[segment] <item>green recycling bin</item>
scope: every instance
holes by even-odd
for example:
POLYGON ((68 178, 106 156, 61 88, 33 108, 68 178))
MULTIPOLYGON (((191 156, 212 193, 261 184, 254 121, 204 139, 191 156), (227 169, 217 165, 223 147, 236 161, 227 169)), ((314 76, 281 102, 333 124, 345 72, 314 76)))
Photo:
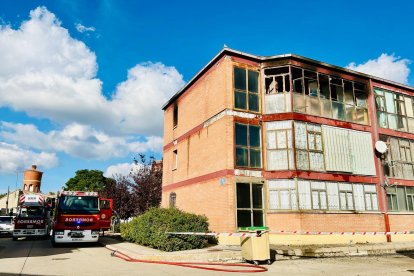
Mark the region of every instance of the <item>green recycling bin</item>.
POLYGON ((268 227, 244 227, 239 229, 239 232, 243 233, 256 234, 253 236, 241 237, 241 244, 242 256, 246 261, 251 261, 255 264, 259 264, 259 262, 264 261, 271 265, 272 262, 270 258, 269 235, 269 231, 268 227))

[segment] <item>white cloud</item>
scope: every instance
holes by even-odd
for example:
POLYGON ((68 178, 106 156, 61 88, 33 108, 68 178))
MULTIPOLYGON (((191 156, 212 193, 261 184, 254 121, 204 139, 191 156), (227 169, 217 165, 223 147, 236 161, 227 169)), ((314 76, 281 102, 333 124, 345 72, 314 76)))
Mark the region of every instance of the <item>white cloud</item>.
POLYGON ((96 78, 97 67, 96 56, 84 43, 71 37, 67 29, 63 28, 55 15, 42 6, 30 12, 30 19, 22 23, 19 29, 13 29, 9 26, 0 26, 0 96, 0 107, 8 107, 14 110, 26 112, 30 116, 49 119, 63 126, 74 122, 83 125, 91 125, 113 135, 123 135, 135 133, 159 136, 162 132, 163 119, 162 104, 180 88, 184 85, 183 78, 174 67, 169 67, 159 63, 142 63, 137 65, 129 70, 127 80, 119 84, 111 99, 107 99, 103 96, 101 80, 96 78))
POLYGON ((383 52, 377 59, 369 60, 367 62, 358 65, 354 62, 350 63, 347 68, 364 73, 390 80, 405 84, 409 83, 408 82, 408 78, 410 71, 409 67, 410 61, 407 59, 402 59, 399 57, 397 57, 393 54, 389 55, 383 52))
POLYGON ((47 169, 58 165, 58 159, 54 153, 43 152, 37 153, 33 151, 27 150, 20 148, 16 145, 10 144, 4 142, 0 142, 0 174, 9 174, 16 173, 16 171, 21 171, 29 167, 33 164, 37 164, 40 169, 47 169))
POLYGON ((79 23, 77 23, 76 25, 75 23, 75 28, 76 28, 78 32, 82 33, 87 32, 94 32, 95 30, 95 28, 91 26, 92 27, 87 27, 79 23))
POLYGON ((120 163, 118 164, 112 165, 107 168, 104 174, 105 177, 109 177, 111 178, 117 176, 127 176, 127 177, 132 173, 136 172, 139 168, 140 164, 128 163, 120 163))
POLYGON ((55 130, 45 133, 39 130, 36 126, 29 124, 15 124, 7 122, 1 122, 0 127, 0 136, 7 141, 29 148, 40 150, 63 152, 72 156, 88 159, 94 159, 105 160, 116 157, 123 157, 127 155, 131 152, 136 153, 140 153, 150 151, 161 151, 163 142, 161 137, 152 136, 146 137, 142 142, 133 137, 115 136, 110 136, 101 131, 97 130, 90 126, 82 125, 74 123, 68 125, 60 131, 55 130))

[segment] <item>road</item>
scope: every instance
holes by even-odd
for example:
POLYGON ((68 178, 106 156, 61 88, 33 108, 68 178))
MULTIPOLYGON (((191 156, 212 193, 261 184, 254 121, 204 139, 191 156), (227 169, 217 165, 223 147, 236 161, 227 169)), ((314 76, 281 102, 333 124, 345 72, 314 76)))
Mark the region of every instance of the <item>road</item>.
MULTIPOLYGON (((164 265, 136 263, 130 263, 111 256, 109 251, 102 245, 72 245, 56 248, 52 247, 49 240, 20 240, 14 243, 10 237, 0 237, 0 275, 118 275, 178 275, 182 276, 191 275, 223 275, 225 272, 219 272, 164 265)), ((349 275, 414 275, 414 252, 413 254, 386 256, 319 259, 306 259, 283 261, 278 261, 267 267, 270 271, 263 273, 243 273, 243 275, 349 275)), ((235 272, 227 275, 237 275, 235 272)))

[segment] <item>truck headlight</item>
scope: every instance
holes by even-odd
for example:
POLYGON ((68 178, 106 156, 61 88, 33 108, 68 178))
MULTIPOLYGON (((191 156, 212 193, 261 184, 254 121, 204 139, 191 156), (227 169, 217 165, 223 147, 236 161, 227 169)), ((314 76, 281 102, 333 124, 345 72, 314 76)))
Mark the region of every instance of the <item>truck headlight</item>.
POLYGON ((91 235, 99 235, 99 231, 93 230, 91 231, 91 235))

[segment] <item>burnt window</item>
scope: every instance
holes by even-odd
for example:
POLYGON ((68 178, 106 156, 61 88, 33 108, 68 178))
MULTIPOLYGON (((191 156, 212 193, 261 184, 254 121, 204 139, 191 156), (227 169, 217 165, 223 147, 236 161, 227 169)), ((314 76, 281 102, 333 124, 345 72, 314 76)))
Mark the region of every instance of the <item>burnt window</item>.
POLYGON ((265 84, 266 94, 272 94, 279 93, 290 92, 290 81, 289 68, 290 67, 286 66, 285 67, 269 68, 264 70, 265 78, 265 84))
POLYGON ((238 67, 234 67, 234 105, 236 109, 249 110, 247 111, 260 112, 259 89, 259 73, 256 71, 250 70, 243 68, 238 67))

